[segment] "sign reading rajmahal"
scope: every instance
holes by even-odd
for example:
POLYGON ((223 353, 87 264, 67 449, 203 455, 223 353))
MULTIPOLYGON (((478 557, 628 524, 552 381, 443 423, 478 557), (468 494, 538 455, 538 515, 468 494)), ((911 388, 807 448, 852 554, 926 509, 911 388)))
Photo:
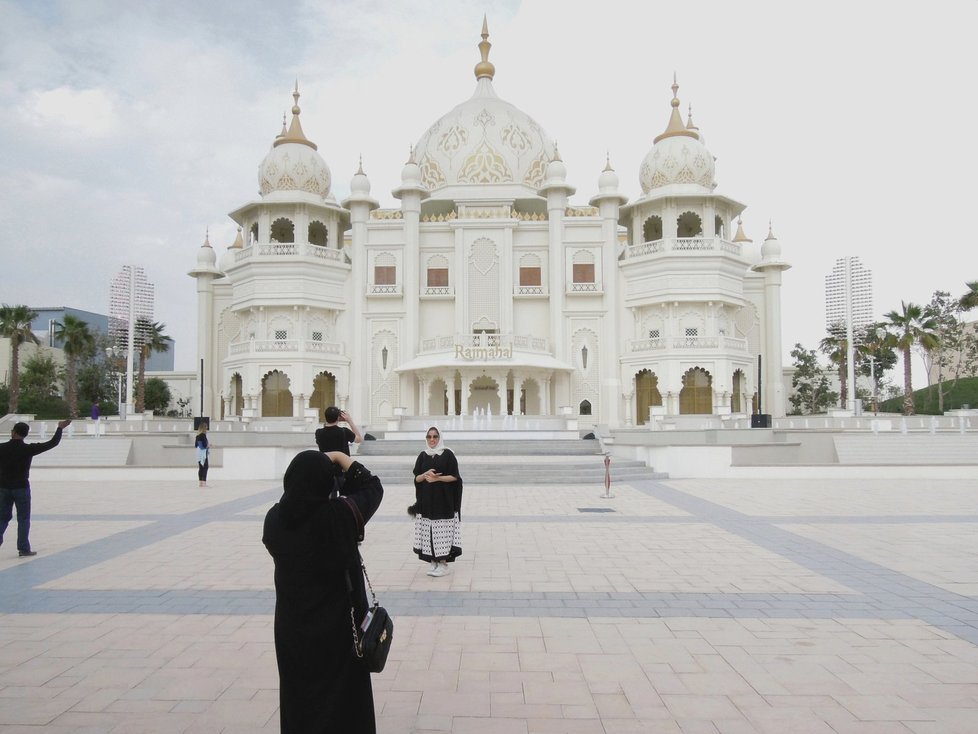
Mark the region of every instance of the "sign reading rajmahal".
POLYGON ((455 344, 455 358, 468 361, 483 360, 507 360, 513 358, 513 350, 512 345, 491 347, 469 347, 459 344, 455 344))

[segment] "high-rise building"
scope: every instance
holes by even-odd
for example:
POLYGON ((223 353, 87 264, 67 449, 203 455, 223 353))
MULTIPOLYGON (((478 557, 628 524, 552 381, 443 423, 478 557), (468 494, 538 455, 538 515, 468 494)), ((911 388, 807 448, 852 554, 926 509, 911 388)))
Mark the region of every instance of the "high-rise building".
MULTIPOLYGON (((111 281, 110 293, 109 336, 120 346, 127 346, 130 318, 137 324, 141 320, 154 321, 154 285, 148 281, 144 269, 138 266, 124 265, 111 281)), ((142 345, 142 335, 138 328, 134 328, 134 343, 137 348, 142 345)))
POLYGON ((826 328, 838 324, 845 324, 847 319, 846 292, 847 261, 850 261, 851 275, 851 294, 853 325, 854 329, 870 324, 875 320, 873 304, 872 271, 865 267, 857 256, 837 259, 832 270, 825 278, 825 300, 826 328))

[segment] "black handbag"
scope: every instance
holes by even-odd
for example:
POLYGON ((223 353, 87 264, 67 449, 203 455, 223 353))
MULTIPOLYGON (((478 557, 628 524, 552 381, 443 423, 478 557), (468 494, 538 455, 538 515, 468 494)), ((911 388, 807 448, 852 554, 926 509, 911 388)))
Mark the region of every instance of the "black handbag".
POLYGON ((373 601, 360 625, 356 625, 354 608, 351 601, 351 619, 355 653, 371 673, 381 673, 385 667, 393 637, 393 621, 385 608, 379 605, 368 576, 361 555, 360 564, 373 601))

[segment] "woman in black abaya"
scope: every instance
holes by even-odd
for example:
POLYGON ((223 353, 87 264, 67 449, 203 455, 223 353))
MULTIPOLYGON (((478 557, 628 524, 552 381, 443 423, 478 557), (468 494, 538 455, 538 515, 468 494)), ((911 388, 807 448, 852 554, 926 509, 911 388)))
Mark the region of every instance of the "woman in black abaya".
POLYGON ((284 496, 266 515, 262 540, 274 560, 276 599, 274 631, 280 682, 280 718, 282 734, 374 734, 376 730, 370 674, 355 654, 351 621, 351 598, 358 623, 366 613, 367 601, 356 543, 363 539, 364 525, 378 508, 384 492, 380 482, 366 468, 340 452, 303 451, 294 458, 284 476, 284 496), (334 463, 345 473, 344 497, 328 499, 334 484, 334 463))
POLYGON ((414 551, 421 560, 429 563, 428 576, 439 577, 448 574, 448 564, 461 554, 461 498, 463 485, 455 454, 443 445, 439 429, 433 426, 426 431, 425 448, 418 456, 413 471, 416 493, 416 502, 408 510, 415 518, 414 551))

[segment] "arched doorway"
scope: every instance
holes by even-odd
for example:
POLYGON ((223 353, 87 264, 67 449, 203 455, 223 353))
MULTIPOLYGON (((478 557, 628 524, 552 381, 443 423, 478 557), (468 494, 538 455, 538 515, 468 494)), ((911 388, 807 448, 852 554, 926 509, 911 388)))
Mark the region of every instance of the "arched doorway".
POLYGON ((740 413, 744 412, 744 406, 745 376, 742 370, 737 369, 733 374, 732 387, 731 412, 736 413, 740 413))
POLYGON ((313 383, 314 390, 310 399, 310 407, 316 408, 318 412, 318 419, 320 422, 324 421, 324 412, 326 408, 336 405, 336 380, 335 376, 328 372, 324 371, 316 376, 313 383))
POLYGON ((293 405, 292 394, 290 390, 290 380, 284 373, 274 369, 262 379, 262 393, 261 397, 262 417, 293 417, 293 405))
POLYGON ((713 410, 712 389, 712 378, 710 374, 701 368, 696 367, 687 371, 682 379, 683 387, 680 393, 680 414, 712 414, 713 410))
POLYGON ((635 375, 636 415, 636 425, 645 425, 649 418, 649 406, 662 406, 662 398, 657 386, 658 380, 656 375, 648 369, 643 369, 635 375))
POLYGON ((490 412, 495 416, 501 415, 500 385, 493 378, 486 375, 482 375, 471 382, 468 406, 470 412, 480 408, 483 412, 490 412))

